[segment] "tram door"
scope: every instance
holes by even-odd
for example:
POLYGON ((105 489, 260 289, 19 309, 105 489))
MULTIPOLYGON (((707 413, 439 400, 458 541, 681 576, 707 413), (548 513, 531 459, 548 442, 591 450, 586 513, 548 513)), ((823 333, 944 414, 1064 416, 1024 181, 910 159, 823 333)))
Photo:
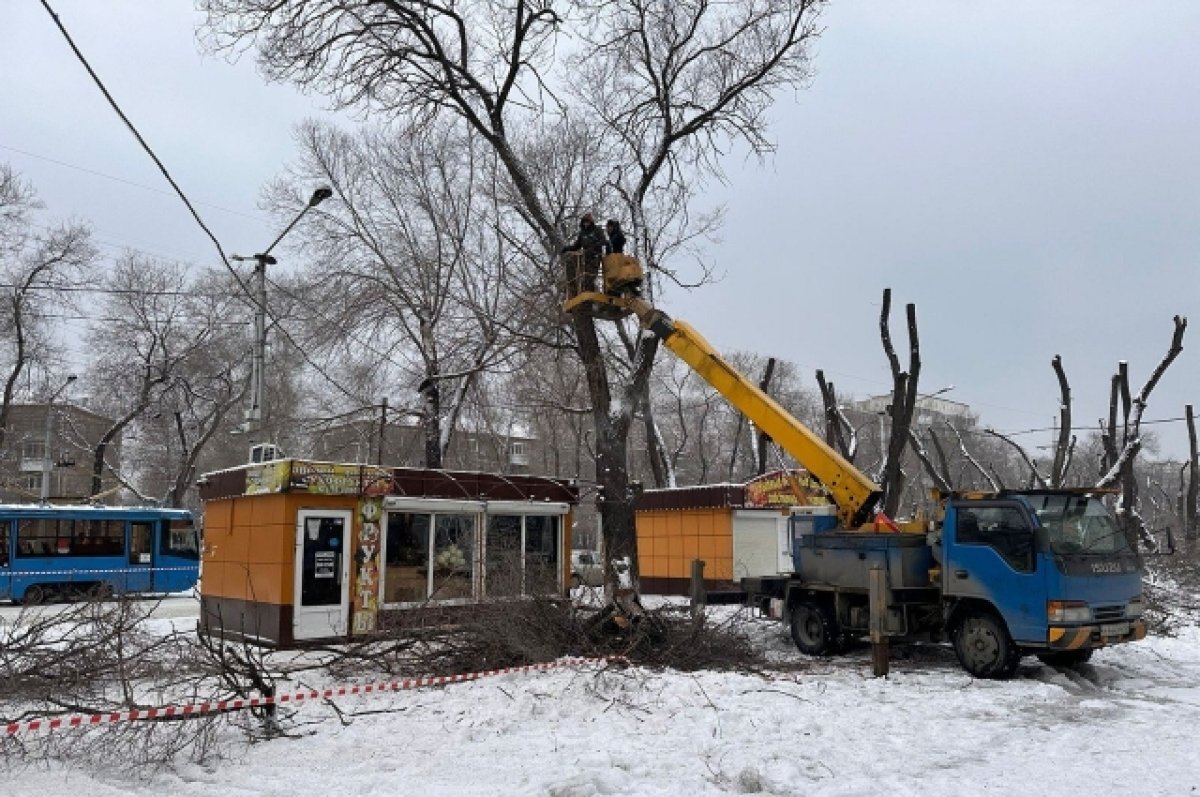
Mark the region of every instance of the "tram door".
POLYGON ((157 521, 131 521, 129 525, 130 531, 130 541, 127 571, 124 586, 126 591, 135 592, 148 592, 154 590, 154 575, 155 529, 157 521))

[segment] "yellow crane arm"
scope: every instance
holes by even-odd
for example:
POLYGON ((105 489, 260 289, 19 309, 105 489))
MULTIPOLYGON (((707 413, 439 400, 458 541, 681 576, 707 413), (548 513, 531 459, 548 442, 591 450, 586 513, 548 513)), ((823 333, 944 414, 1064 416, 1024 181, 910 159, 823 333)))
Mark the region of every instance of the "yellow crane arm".
POLYGON ((856 528, 866 522, 868 513, 881 492, 881 488, 752 382, 726 362, 698 331, 685 322, 673 320, 639 299, 622 302, 636 313, 643 324, 662 339, 663 345, 684 361, 761 430, 775 441, 829 491, 837 508, 843 528, 856 528))

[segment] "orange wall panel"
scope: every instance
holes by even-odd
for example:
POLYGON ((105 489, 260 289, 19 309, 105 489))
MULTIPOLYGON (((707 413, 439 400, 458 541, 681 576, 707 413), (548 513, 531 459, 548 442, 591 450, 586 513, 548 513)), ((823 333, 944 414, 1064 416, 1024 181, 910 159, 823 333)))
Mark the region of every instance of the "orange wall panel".
POLYGON ((210 561, 206 560, 202 565, 201 574, 201 589, 203 594, 225 596, 224 578, 225 566, 223 562, 210 561))
POLYGON ((247 599, 257 602, 289 605, 293 603, 292 587, 294 583, 292 575, 292 565, 276 564, 248 564, 248 588, 247 599))
POLYGON ((206 531, 206 544, 211 551, 214 561, 231 562, 245 562, 249 552, 249 527, 239 527, 235 525, 208 535, 206 531))
POLYGON ((292 564, 295 556, 295 533, 293 524, 275 522, 254 527, 251 531, 247 562, 253 564, 292 564))

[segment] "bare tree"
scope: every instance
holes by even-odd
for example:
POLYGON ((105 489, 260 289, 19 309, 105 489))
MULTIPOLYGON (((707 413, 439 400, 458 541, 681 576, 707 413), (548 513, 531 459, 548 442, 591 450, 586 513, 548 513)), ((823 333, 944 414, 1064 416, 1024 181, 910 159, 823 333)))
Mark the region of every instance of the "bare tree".
POLYGON ((1118 514, 1131 548, 1138 549, 1138 539, 1149 540, 1144 523, 1137 510, 1137 484, 1134 472, 1134 461, 1144 444, 1141 428, 1142 416, 1151 393, 1165 372, 1181 352, 1187 319, 1175 315, 1173 336, 1167 352, 1135 396, 1130 395, 1128 363, 1121 361, 1111 383, 1109 421, 1104 430, 1105 451, 1104 462, 1107 469, 1096 484, 1099 489, 1121 484, 1121 495, 1118 505, 1118 514), (1117 406, 1119 398, 1123 408, 1121 429, 1117 428, 1117 406), (1118 436, 1121 442, 1118 449, 1118 436))
MULTIPOLYGON (((513 207, 541 242, 544 258, 551 259, 567 242, 550 200, 565 175, 544 175, 550 181, 538 183, 538 164, 525 157, 533 141, 559 137, 601 109, 604 116, 590 129, 597 143, 591 151, 630 166, 631 178, 616 181, 635 203, 661 189, 665 202, 698 176, 719 174, 720 158, 729 142, 743 142, 758 152, 766 148, 766 111, 778 90, 802 85, 809 73, 808 46, 817 34, 815 0, 756 0, 716 5, 702 0, 645 0, 641 2, 556 3, 551 0, 412 4, 393 0, 314 0, 285 4, 264 0, 204 0, 208 29, 217 47, 259 46, 260 63, 268 76, 326 93, 340 106, 370 105, 396 117, 451 117, 461 122, 494 152, 505 173, 513 207), (555 51, 560 35, 576 35, 573 58, 559 58, 555 51), (602 83, 577 80, 585 63, 607 76, 602 83), (593 102, 554 93, 557 86, 576 87, 593 102)), ((639 335, 629 366, 616 371, 593 317, 576 313, 570 323, 589 386, 607 555, 637 557, 628 466, 628 439, 635 412, 643 396, 658 344, 654 336, 639 335)), ((640 255, 654 266, 658 256, 643 248, 640 255)))
MULTIPOLYGON (((189 398, 195 400, 213 388, 210 379, 223 386, 215 389, 223 396, 208 396, 222 408, 204 424, 205 430, 196 437, 208 441, 231 405, 231 394, 238 392, 230 358, 245 334, 242 323, 228 321, 237 293, 224 286, 191 282, 182 266, 131 254, 117 261, 108 279, 105 317, 92 322, 94 343, 89 382, 97 387, 95 397, 100 407, 116 418, 93 448, 91 495, 100 496, 106 470, 128 487, 136 487, 133 480, 122 475, 118 463, 109 461, 109 447, 128 428, 154 408, 176 419, 173 433, 178 435, 189 398)), ((196 446, 188 445, 172 481, 177 486, 195 466, 196 446)), ((177 502, 179 493, 172 487, 166 498, 177 502)))
POLYGON ((4 308, 0 316, 0 378, 4 382, 0 399, 0 449, 4 445, 10 410, 21 378, 33 364, 51 365, 55 350, 49 311, 50 305, 72 307, 71 295, 64 290, 77 287, 96 257, 88 228, 80 223, 61 223, 39 231, 34 225, 34 214, 42 207, 32 186, 25 181, 8 164, 0 164, 0 290, 4 291, 4 308))
MULTIPOLYGON (((348 134, 310 121, 297 132, 302 154, 287 183, 320 181, 333 187, 335 197, 297 236, 316 257, 303 292, 323 298, 310 304, 308 353, 325 352, 339 370, 358 366, 409 385, 424 434, 424 465, 440 468, 468 395, 481 374, 510 364, 517 353, 517 328, 528 334, 531 324, 512 272, 525 266, 521 255, 506 243, 491 188, 496 173, 491 154, 458 129, 444 124, 415 124, 348 134)), ((275 203, 285 215, 293 213, 291 192, 282 183, 275 188, 275 203)), ((351 397, 358 403, 367 403, 383 386, 371 383, 368 394, 351 397)))
POLYGON ((816 375, 824 410, 826 442, 851 463, 855 461, 858 451, 858 442, 857 431, 847 417, 838 400, 834 383, 827 381, 823 370, 817 369, 816 375))
POLYGON ((1200 538, 1200 528, 1197 523, 1198 495, 1200 491, 1200 450, 1197 443, 1197 436, 1193 405, 1189 404, 1185 406, 1185 414, 1188 432, 1189 446, 1189 456, 1186 466, 1188 477, 1183 509, 1181 513, 1186 539, 1192 542, 1200 538))
POLYGON ((879 324, 882 343, 890 365, 893 381, 892 397, 888 409, 892 422, 887 451, 881 469, 881 485, 883 492, 880 503, 883 513, 892 517, 899 508, 903 489, 903 473, 902 469, 904 453, 910 443, 909 432, 918 397, 917 390, 921 364, 915 305, 910 303, 906 307, 906 311, 909 345, 909 361, 907 370, 903 370, 892 343, 889 325, 891 302, 891 289, 884 289, 879 324))
POLYGON ((1066 482, 1067 474, 1070 468, 1077 438, 1072 434, 1071 397, 1069 383, 1062 362, 1061 356, 1056 354, 1051 363, 1056 375, 1060 389, 1060 405, 1059 432, 1056 441, 1050 475, 1050 486, 1056 488, 1063 486, 1066 482))

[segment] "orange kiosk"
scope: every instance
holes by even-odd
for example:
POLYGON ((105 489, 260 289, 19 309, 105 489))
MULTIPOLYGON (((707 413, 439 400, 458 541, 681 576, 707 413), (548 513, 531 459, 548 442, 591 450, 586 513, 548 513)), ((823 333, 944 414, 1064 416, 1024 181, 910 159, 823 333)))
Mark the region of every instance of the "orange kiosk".
POLYGON ((634 503, 641 589, 648 594, 689 595, 692 560, 705 561, 704 580, 707 591, 737 590, 739 579, 756 576, 771 576, 791 571, 788 518, 800 505, 814 512, 835 512, 823 487, 803 470, 768 472, 744 484, 726 484, 645 490, 634 503))
POLYGON ((572 509, 578 504, 578 489, 569 481, 541 477, 370 466, 283 459, 206 474, 198 483, 205 506, 201 580, 201 626, 213 634, 282 646, 318 640, 340 640, 373 634, 390 626, 442 622, 482 601, 537 595, 565 595, 569 589, 572 509))

